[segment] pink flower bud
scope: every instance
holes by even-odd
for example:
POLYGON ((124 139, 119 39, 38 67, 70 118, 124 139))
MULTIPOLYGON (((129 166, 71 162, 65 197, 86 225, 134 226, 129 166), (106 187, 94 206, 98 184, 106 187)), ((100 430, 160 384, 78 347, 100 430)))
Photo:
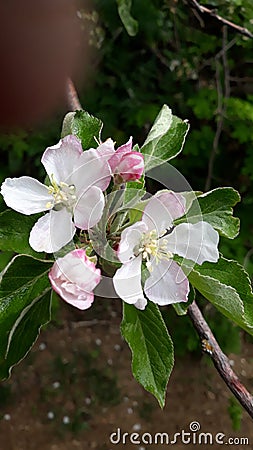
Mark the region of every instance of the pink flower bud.
POLYGON ((109 164, 114 175, 118 178, 121 183, 123 182, 132 181, 139 179, 142 175, 144 170, 144 159, 142 154, 138 152, 132 150, 132 138, 131 136, 128 142, 117 149, 114 154, 109 160, 109 164))
POLYGON ((97 286, 101 279, 101 273, 100 269, 97 269, 94 263, 88 258, 84 249, 76 249, 67 254, 63 257, 56 260, 49 273, 49 278, 53 288, 61 297, 64 300, 68 303, 82 310, 89 308, 94 300, 94 296, 93 289, 97 286))

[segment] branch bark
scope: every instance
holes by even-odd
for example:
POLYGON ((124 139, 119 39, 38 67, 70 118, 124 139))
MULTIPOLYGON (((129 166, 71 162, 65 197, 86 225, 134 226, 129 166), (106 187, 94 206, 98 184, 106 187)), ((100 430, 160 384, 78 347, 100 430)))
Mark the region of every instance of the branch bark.
POLYGON ((69 77, 66 82, 66 95, 68 107, 69 107, 71 111, 80 110, 82 109, 81 103, 80 103, 77 92, 73 83, 71 79, 69 77))
POLYGON ((224 25, 225 25, 232 29, 238 33, 243 35, 249 38, 253 39, 253 34, 246 28, 238 25, 220 16, 216 13, 216 10, 210 9, 201 5, 195 0, 186 0, 188 4, 192 7, 192 9, 203 15, 206 14, 215 19, 224 25))
POLYGON ((188 309, 188 314, 202 342, 202 348, 204 352, 208 353, 211 357, 215 367, 228 387, 251 417, 253 418, 253 397, 246 389, 232 369, 228 358, 222 351, 211 330, 205 320, 196 302, 193 302, 188 309))
POLYGON ((228 49, 232 47, 235 42, 235 38, 229 43, 227 43, 227 26, 222 26, 222 48, 215 57, 216 74, 215 75, 217 91, 218 103, 216 112, 217 118, 216 131, 215 136, 213 142, 212 150, 210 154, 208 165, 208 172, 205 187, 206 192, 210 189, 213 175, 214 164, 216 156, 218 152, 219 144, 223 129, 225 115, 226 115, 227 104, 227 100, 230 95, 230 73, 229 66, 227 58, 227 53, 228 49), (222 87, 221 76, 220 63, 219 59, 221 58, 222 62, 223 75, 224 81, 224 88, 222 87))

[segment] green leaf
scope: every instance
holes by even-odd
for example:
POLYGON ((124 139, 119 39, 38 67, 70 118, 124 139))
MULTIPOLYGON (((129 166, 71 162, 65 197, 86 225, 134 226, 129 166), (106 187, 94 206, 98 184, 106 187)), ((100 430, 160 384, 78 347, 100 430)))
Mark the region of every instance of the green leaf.
POLYGON ((77 136, 81 140, 82 146, 84 150, 97 147, 97 143, 101 138, 101 132, 103 125, 101 120, 89 114, 88 112, 81 110, 82 111, 71 112, 66 115, 63 121, 61 137, 71 134, 77 136))
POLYGON ((182 268, 191 269, 187 276, 191 284, 223 314, 249 333, 253 335, 253 295, 250 280, 248 275, 240 264, 235 261, 226 259, 221 257, 217 263, 212 263, 206 262, 201 265, 196 264, 193 268, 184 261, 182 268))
POLYGON ((138 310, 135 306, 123 303, 123 320, 121 326, 121 331, 123 336, 129 345, 132 352, 132 368, 133 374, 136 379, 145 389, 153 394, 157 399, 162 408, 165 403, 165 398, 167 383, 173 367, 174 359, 173 343, 169 335, 161 314, 157 306, 150 301, 144 311, 138 310))
POLYGON ((175 221, 175 225, 182 222, 196 223, 202 220, 207 222, 211 225, 222 235, 233 240, 238 235, 240 224, 239 218, 233 217, 233 206, 237 204, 240 200, 240 196, 238 192, 232 188, 228 187, 221 187, 223 188, 218 188, 199 196, 193 201, 190 208, 185 216, 175 221))
POLYGON ((122 22, 127 32, 130 36, 134 36, 137 34, 138 30, 138 22, 132 17, 131 12, 132 0, 117 0, 118 8, 118 12, 122 22))
POLYGON ((140 151, 145 155, 145 166, 147 171, 177 156, 182 150, 189 127, 189 124, 181 119, 173 115, 171 109, 166 105, 164 105, 158 115, 140 151))
POLYGON ((29 242, 29 238, 30 232, 33 226, 40 216, 41 215, 36 214, 31 216, 27 216, 16 212, 12 210, 8 209, 1 213, 0 214, 0 250, 5 251, 13 251, 17 253, 23 253, 29 255, 33 255, 39 257, 44 253, 37 253, 30 247, 29 242))
POLYGON ((37 338, 41 327, 50 320, 51 287, 48 277, 48 272, 53 262, 37 260, 29 256, 19 255, 14 258, 7 267, 2 275, 0 287, 0 379, 4 379, 8 377, 13 366, 19 362, 28 352, 37 338))

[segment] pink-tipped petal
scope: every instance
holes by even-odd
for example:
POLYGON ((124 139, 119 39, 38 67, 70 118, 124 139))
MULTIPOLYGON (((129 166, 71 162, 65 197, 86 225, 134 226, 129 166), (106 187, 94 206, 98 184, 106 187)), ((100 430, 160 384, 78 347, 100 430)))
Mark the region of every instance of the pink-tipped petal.
POLYGON ((75 163, 71 172, 70 180, 70 184, 74 185, 76 189, 77 195, 81 195, 84 192, 89 188, 95 185, 104 191, 108 186, 111 179, 111 170, 106 158, 95 149, 91 149, 82 153, 78 159, 75 163))
POLYGON ((124 154, 128 153, 132 151, 132 139, 133 141, 132 135, 127 142, 127 143, 124 144, 117 148, 116 152, 119 154, 124 154))
POLYGON ((115 152, 114 143, 112 139, 110 138, 108 138, 105 142, 101 143, 96 149, 99 155, 106 159, 107 161, 113 156, 115 152))
POLYGON ((170 191, 161 191, 151 198, 148 203, 144 210, 142 219, 146 224, 149 230, 155 229, 160 236, 165 230, 170 228, 173 223, 175 219, 181 216, 185 213, 185 208, 186 202, 183 196, 177 193, 170 191))
POLYGON ((69 184, 71 184, 70 179, 73 172, 73 168, 78 160, 83 151, 81 144, 77 137, 73 135, 68 135, 62 139, 55 145, 47 148, 44 153, 41 160, 50 179, 58 184, 62 182, 69 184))
POLYGON ((50 271, 49 276, 53 289, 60 295, 63 300, 79 309, 84 310, 90 307, 94 299, 93 289, 97 286, 101 279, 101 274, 100 269, 97 269, 95 265, 87 256, 84 249, 76 249, 61 258, 57 259, 50 271))

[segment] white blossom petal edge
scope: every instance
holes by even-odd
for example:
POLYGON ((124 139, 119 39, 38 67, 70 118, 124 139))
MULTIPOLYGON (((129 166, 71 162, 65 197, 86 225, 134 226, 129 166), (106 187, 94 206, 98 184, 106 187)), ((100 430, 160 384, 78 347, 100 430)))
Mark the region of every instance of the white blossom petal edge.
POLYGON ((195 224, 182 223, 173 227, 173 221, 186 213, 185 199, 182 195, 169 191, 161 191, 150 199, 143 212, 142 220, 126 228, 122 233, 118 251, 118 257, 122 264, 121 268, 116 271, 113 280, 115 291, 125 302, 133 304, 140 309, 144 309, 146 305, 144 295, 156 304, 161 305, 187 301, 189 292, 189 281, 181 268, 173 259, 174 253, 201 265, 204 261, 217 262, 219 257, 218 247, 219 237, 218 232, 207 222, 201 221, 195 224), (146 266, 147 275, 145 277, 144 293, 141 282, 141 265, 146 266))

